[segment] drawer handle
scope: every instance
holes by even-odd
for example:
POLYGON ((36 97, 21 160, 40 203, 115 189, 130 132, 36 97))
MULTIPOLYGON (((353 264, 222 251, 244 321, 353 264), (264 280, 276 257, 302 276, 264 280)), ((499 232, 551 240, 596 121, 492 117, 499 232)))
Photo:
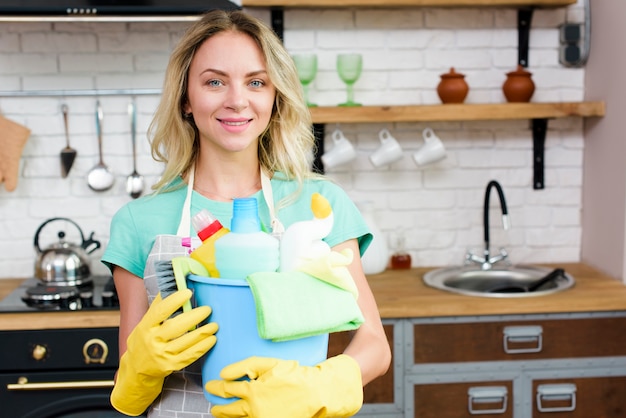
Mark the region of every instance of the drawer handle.
POLYGON ((531 353, 541 352, 542 348, 542 326, 510 326, 503 329, 503 339, 504 351, 508 354, 531 353), (515 344, 524 344, 524 346, 515 348, 515 344), (528 343, 534 343, 534 346, 528 346, 528 343))
POLYGON ((576 384, 545 384, 538 386, 536 399, 539 412, 552 412, 573 411, 576 407, 576 384), (569 405, 561 406, 544 406, 544 402, 550 403, 557 401, 569 401, 569 405))
POLYGON ((502 386, 481 386, 479 387, 470 387, 468 390, 468 407, 470 414, 474 415, 481 414, 502 414, 506 412, 507 408, 508 391, 506 387, 502 386), (500 407, 491 409, 481 408, 477 407, 481 404, 499 404, 500 407))
POLYGON ((29 383, 27 377, 19 377, 17 383, 6 385, 8 391, 45 390, 74 389, 90 389, 111 388, 115 385, 113 380, 91 381, 80 381, 58 382, 49 382, 29 383))

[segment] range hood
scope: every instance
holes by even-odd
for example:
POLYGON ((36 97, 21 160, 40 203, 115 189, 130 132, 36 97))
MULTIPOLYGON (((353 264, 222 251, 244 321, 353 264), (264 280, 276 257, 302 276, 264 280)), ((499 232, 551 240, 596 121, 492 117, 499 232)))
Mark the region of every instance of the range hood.
POLYGON ((26 19, 30 17, 44 17, 53 18, 57 17, 74 18, 104 18, 108 16, 127 17, 192 16, 196 16, 204 12, 214 9, 232 10, 242 8, 229 0, 0 0, 0 20, 11 20, 11 17, 22 17, 26 19))

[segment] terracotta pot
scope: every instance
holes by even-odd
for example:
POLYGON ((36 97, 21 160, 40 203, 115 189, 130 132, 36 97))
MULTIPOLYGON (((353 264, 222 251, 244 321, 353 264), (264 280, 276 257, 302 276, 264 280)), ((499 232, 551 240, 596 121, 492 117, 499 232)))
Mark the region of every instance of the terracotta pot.
POLYGON ((437 87, 437 92, 443 104, 444 103, 463 103, 469 91, 469 87, 465 80, 463 74, 455 72, 454 68, 451 68, 449 73, 443 74, 440 76, 441 80, 437 87))
POLYGON ((532 73, 527 71, 520 65, 518 65, 517 70, 512 72, 507 73, 507 78, 502 87, 504 95, 508 102, 529 102, 535 90, 535 85, 531 77, 532 73))

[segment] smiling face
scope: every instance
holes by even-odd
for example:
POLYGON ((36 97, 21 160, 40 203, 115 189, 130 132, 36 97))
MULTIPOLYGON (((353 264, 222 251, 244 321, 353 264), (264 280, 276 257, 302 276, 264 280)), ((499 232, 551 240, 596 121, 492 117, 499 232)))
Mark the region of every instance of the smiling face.
POLYGON ((207 147, 217 152, 238 152, 245 151, 256 154, 259 136, 264 132, 270 120, 276 94, 275 89, 269 79, 263 54, 255 41, 246 34, 226 30, 208 38, 197 50, 189 68, 186 113, 191 113, 199 132, 201 149, 207 147))

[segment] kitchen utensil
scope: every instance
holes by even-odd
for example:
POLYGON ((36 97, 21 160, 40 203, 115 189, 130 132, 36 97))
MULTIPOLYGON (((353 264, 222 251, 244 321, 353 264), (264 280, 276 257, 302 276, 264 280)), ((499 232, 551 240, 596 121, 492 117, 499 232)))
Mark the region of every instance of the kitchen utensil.
POLYGON ((90 234, 89 238, 85 239, 82 229, 73 221, 67 218, 50 218, 40 225, 35 234, 34 241, 34 245, 37 255, 35 266, 35 277, 45 283, 64 286, 80 286, 91 281, 88 255, 100 247, 101 243, 93 238, 94 232, 90 234), (80 233, 81 240, 81 244, 73 244, 65 240, 66 233, 62 229, 58 233, 59 241, 42 250, 39 243, 41 232, 45 226, 56 221, 65 221, 73 224, 80 233))
POLYGON ((131 122, 131 136, 132 144, 133 166, 133 172, 127 177, 126 190, 134 200, 137 198, 143 193, 144 187, 144 181, 143 176, 138 173, 136 169, 136 108, 134 102, 131 102, 128 107, 128 111, 131 122))
POLYGON ((99 192, 108 190, 113 186, 115 178, 113 174, 103 162, 102 143, 102 131, 103 111, 100 103, 98 100, 96 107, 96 124, 98 140, 99 154, 99 163, 89 171, 87 178, 89 187, 93 190, 99 192))
POLYGON ((545 284, 565 275, 565 271, 561 268, 556 268, 545 276, 532 283, 528 285, 516 284, 508 284, 490 289, 489 292, 494 293, 507 293, 528 292, 532 292, 538 289, 545 284))
POLYGON ((61 174, 63 178, 67 177, 77 155, 77 151, 70 147, 69 136, 68 111, 68 106, 64 103, 61 108, 63 116, 66 140, 66 146, 62 150, 60 155, 61 159, 61 174))
POLYGON ((17 123, 5 118, 0 115, 0 182, 4 182, 5 189, 9 192, 13 191, 17 186, 17 182, 19 174, 19 168, 20 160, 23 148, 30 135, 31 130, 17 123))

